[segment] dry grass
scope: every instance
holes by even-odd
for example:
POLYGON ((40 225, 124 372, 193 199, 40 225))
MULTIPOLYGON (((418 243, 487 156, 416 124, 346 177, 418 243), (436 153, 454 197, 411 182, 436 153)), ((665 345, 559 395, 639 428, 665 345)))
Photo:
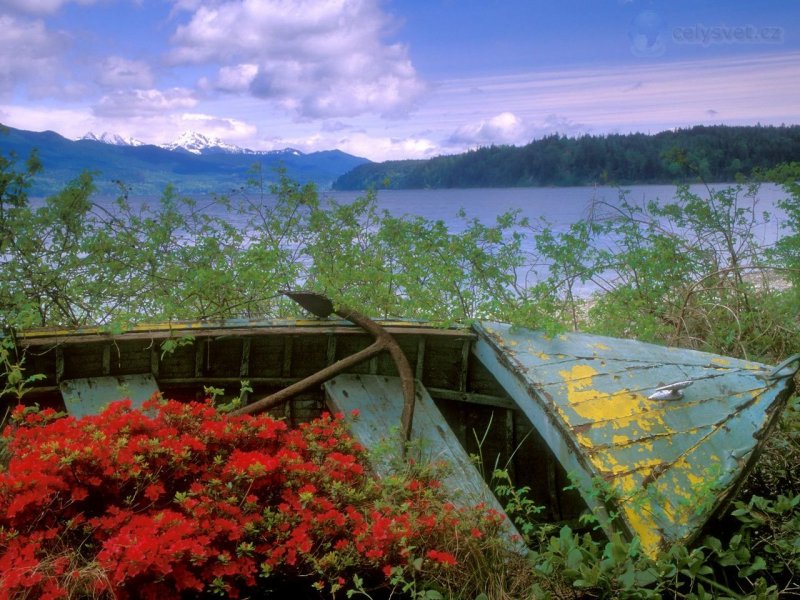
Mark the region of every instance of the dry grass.
MULTIPOLYGON (((115 597, 111 591, 111 583, 105 570, 95 561, 89 562, 74 549, 58 549, 51 552, 40 560, 40 564, 31 575, 38 571, 49 578, 58 573, 62 573, 58 578, 61 587, 69 600, 111 600, 115 597)), ((34 589, 21 596, 15 596, 13 600, 39 600, 41 589, 34 589)))

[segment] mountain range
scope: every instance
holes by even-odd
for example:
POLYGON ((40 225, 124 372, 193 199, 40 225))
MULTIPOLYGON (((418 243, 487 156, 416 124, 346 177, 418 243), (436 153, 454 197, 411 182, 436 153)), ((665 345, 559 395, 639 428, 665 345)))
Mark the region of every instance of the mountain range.
POLYGON ((159 195, 169 183, 181 194, 230 194, 245 186, 254 166, 260 167, 266 181, 277 180, 277 169, 283 168, 289 177, 301 183, 314 183, 321 189, 328 189, 339 176, 369 160, 336 150, 306 153, 290 148, 273 151, 257 151, 234 146, 196 132, 186 132, 172 143, 158 146, 106 132, 98 136, 90 132, 78 140, 70 140, 52 131, 35 132, 0 126, 0 158, 14 157, 20 169, 25 159, 35 150, 43 166, 43 171, 35 177, 30 194, 35 195, 53 194, 84 171, 92 172, 99 193, 117 194, 123 185, 131 195, 159 195))
MULTIPOLYGON (((265 156, 277 156, 291 154, 299 157, 304 153, 292 148, 286 148, 278 150, 263 151, 253 150, 226 143, 215 137, 209 137, 195 131, 185 131, 173 142, 158 145, 158 147, 170 150, 183 151, 198 155, 209 154, 239 154, 265 156)), ((114 133, 105 132, 98 136, 92 132, 89 132, 79 139, 101 142, 117 146, 129 146, 136 147, 146 145, 145 142, 132 138, 126 138, 114 133)))

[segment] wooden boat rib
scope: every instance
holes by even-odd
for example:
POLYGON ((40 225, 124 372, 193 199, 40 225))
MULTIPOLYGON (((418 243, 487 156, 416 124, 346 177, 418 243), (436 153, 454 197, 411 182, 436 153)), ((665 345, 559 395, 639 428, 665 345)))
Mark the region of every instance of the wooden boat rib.
MULTIPOLYGON (((457 464, 450 486, 477 489, 469 456, 482 456, 485 465, 507 467, 518 485, 530 485, 534 501, 546 507, 544 518, 555 521, 576 519, 589 506, 607 530, 638 537, 645 552, 652 555, 672 543, 690 541, 733 494, 745 476, 792 390, 797 358, 778 368, 698 352, 580 334, 553 336, 497 323, 480 323, 472 327, 436 328, 415 322, 381 321, 407 358, 417 386, 415 432, 433 428, 431 452, 457 464)), ((236 321, 138 326, 121 334, 94 330, 40 330, 17 333, 16 340, 27 374, 40 373, 46 377, 34 383, 25 401, 86 412, 97 410, 115 391, 143 399, 156 387, 168 398, 202 399, 205 386, 225 387, 227 397, 237 396, 242 379, 254 389, 245 400, 268 396, 370 346, 372 337, 348 321, 347 320, 236 321)), ((311 419, 326 409, 360 408, 363 416, 352 427, 368 446, 378 444, 379 433, 399 427, 397 415, 403 404, 393 359, 385 352, 349 368, 331 381, 308 389, 270 412, 293 422, 311 419)))

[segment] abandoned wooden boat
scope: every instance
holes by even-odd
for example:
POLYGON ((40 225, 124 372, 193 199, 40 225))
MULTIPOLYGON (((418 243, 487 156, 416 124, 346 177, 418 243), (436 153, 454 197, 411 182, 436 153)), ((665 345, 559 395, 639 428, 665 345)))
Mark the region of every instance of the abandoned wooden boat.
MULTIPOLYGON (((469 327, 434 328, 418 322, 384 322, 375 325, 399 347, 413 378, 411 436, 426 438, 421 451, 454 464, 448 485, 465 490, 464 502, 485 499, 487 491, 471 457, 479 457, 487 477, 495 466, 508 469, 517 485, 530 486, 534 501, 545 507, 543 520, 573 521, 588 507, 596 512, 607 531, 618 530, 628 537, 638 536, 645 551, 652 555, 672 543, 689 541, 736 491, 791 392, 800 356, 775 367, 693 351, 580 334, 548 335, 499 323, 479 323, 469 327)), ((77 415, 98 410, 106 402, 123 396, 141 402, 157 389, 172 399, 204 398, 206 385, 225 389, 226 398, 238 395, 243 380, 253 389, 242 397, 248 408, 295 385, 293 397, 267 403, 270 411, 293 422, 310 419, 329 407, 338 410, 360 409, 352 430, 369 448, 383 443, 404 426, 407 394, 395 356, 370 332, 345 319, 142 325, 120 334, 94 330, 42 330, 19 332, 14 337, 27 374, 43 374, 25 397, 26 402, 59 407, 77 415)))

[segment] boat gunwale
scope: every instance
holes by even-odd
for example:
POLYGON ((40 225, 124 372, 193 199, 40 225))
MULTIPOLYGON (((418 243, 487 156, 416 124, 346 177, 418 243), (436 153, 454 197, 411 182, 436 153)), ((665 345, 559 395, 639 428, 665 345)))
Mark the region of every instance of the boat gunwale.
MULTIPOLYGON (((178 337, 204 337, 298 335, 365 335, 364 330, 346 320, 338 319, 288 319, 276 320, 204 322, 200 321, 138 324, 122 332, 107 331, 100 327, 70 329, 66 328, 45 328, 16 331, 14 337, 17 344, 23 348, 39 346, 156 339, 168 339, 178 337)), ((419 335, 460 339, 476 339, 477 335, 471 327, 463 325, 444 327, 429 324, 419 321, 380 320, 376 322, 393 335, 408 336, 419 335)))

